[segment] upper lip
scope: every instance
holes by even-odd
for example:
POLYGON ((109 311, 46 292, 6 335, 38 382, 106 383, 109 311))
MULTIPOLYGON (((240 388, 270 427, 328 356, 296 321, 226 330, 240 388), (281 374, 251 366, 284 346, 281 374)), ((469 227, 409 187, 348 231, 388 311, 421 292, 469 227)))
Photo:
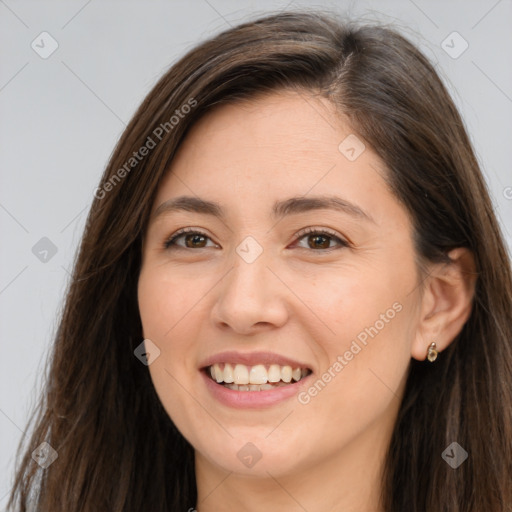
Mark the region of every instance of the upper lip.
POLYGON ((248 366, 253 366, 259 364, 267 365, 274 364, 282 366, 290 365, 293 368, 304 368, 311 369, 310 366, 304 363, 282 355, 270 352, 250 352, 226 351, 210 356, 201 363, 200 368, 205 368, 211 366, 216 363, 242 364, 248 366))

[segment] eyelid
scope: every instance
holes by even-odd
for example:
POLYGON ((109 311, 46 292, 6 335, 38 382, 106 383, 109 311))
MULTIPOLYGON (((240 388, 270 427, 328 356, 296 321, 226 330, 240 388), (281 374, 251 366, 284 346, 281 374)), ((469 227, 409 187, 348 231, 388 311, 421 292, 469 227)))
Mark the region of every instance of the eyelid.
POLYGON ((316 226, 308 227, 301 230, 294 235, 295 243, 301 241, 299 240, 309 234, 313 234, 326 235, 331 238, 337 240, 338 244, 338 247, 331 247, 327 249, 315 250, 307 248, 299 247, 299 249, 304 249, 310 252, 325 254, 326 253, 330 253, 335 250, 343 248, 348 248, 353 247, 352 243, 348 239, 337 232, 329 228, 316 226))
POLYGON ((195 234, 199 234, 213 241, 210 235, 201 229, 192 227, 186 227, 178 230, 174 233, 165 239, 164 244, 163 243, 165 249, 168 249, 173 246, 173 247, 181 249, 188 249, 188 248, 177 245, 173 243, 174 240, 183 235, 188 233, 195 234))
MULTIPOLYGON (((353 245, 347 239, 340 234, 329 228, 312 226, 305 228, 294 234, 294 242, 300 241, 300 239, 309 234, 323 234, 338 241, 340 247, 350 247, 353 245)), ((180 249, 191 249, 180 246, 173 243, 178 237, 188 233, 201 235, 209 239, 214 243, 210 235, 200 228, 188 227, 180 229, 165 239, 163 248, 168 249, 173 246, 180 249)), ((314 252, 325 253, 336 249, 336 247, 331 247, 333 248, 319 250, 305 249, 314 252)))

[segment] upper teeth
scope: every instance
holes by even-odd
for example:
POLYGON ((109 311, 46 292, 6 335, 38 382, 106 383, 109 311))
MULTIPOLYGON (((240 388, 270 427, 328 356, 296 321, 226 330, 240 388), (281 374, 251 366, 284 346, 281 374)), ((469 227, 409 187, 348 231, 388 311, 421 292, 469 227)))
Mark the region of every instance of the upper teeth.
POLYGON ((281 366, 274 363, 267 368, 264 364, 259 364, 251 367, 241 364, 232 365, 228 363, 224 363, 222 368, 220 364, 215 364, 210 367, 210 371, 211 377, 219 383, 233 383, 238 385, 276 383, 282 381, 288 383, 292 380, 297 381, 308 374, 308 370, 299 368, 292 369, 291 365, 281 366))

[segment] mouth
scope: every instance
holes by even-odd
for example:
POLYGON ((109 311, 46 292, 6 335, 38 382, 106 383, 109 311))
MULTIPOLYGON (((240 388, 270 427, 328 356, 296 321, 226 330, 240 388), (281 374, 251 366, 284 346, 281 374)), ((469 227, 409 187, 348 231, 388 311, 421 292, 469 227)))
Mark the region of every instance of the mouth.
POLYGON ((269 364, 271 365, 259 364, 249 366, 242 364, 220 363, 215 364, 202 368, 207 377, 219 385, 234 391, 251 392, 270 391, 277 388, 289 386, 294 384, 309 376, 313 372, 308 368, 294 367, 287 365, 269 364))

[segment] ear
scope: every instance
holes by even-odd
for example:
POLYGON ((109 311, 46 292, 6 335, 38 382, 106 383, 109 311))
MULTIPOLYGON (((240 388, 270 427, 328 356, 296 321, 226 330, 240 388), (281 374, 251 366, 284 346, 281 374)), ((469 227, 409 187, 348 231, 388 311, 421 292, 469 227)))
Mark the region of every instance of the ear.
POLYGON ((452 262, 446 263, 434 264, 426 281, 421 301, 420 312, 416 334, 411 347, 411 356, 418 360, 425 360, 429 346, 432 342, 436 343, 437 352, 440 352, 449 346, 462 329, 469 317, 471 312, 477 276, 473 254, 468 248, 458 248, 447 253, 452 262))

